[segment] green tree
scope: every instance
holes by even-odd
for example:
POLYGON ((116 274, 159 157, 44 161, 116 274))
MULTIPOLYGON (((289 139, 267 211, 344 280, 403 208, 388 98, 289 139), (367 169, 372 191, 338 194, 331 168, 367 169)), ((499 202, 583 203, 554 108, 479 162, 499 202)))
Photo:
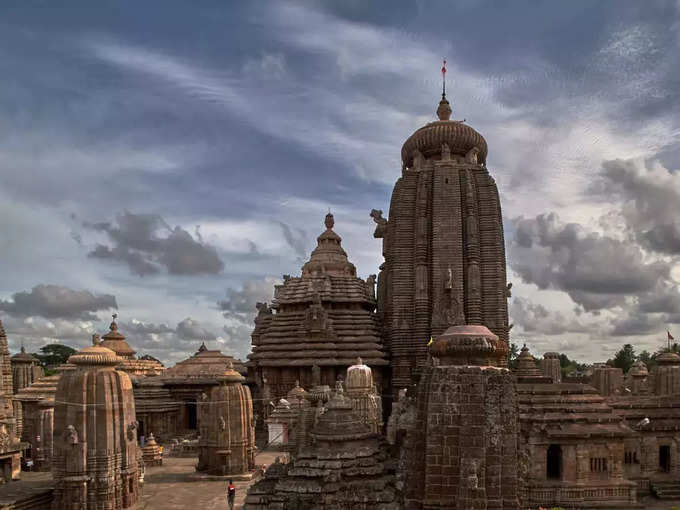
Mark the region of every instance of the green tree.
POLYGON ((516 369, 518 365, 518 360, 520 352, 520 349, 518 345, 514 343, 510 343, 509 362, 509 369, 516 369))
POLYGON ((612 361, 612 365, 617 368, 621 368, 625 374, 635 362, 637 358, 634 348, 631 344, 626 344, 617 352, 612 361))
POLYGON ((46 371, 46 374, 51 369, 66 362, 70 356, 76 352, 76 350, 66 345, 54 343, 46 345, 40 348, 41 353, 37 353, 33 354, 40 362, 43 367, 46 371))
POLYGON ((657 364, 656 361, 655 356, 657 356, 652 354, 647 351, 648 350, 643 350, 638 356, 638 360, 644 362, 648 369, 650 369, 657 364))

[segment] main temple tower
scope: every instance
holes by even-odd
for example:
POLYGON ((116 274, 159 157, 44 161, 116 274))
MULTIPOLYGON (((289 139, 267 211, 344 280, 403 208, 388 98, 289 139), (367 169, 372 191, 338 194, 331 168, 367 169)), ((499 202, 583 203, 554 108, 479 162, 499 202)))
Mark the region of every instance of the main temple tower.
POLYGON ((486 326, 507 346, 509 329, 507 307, 509 287, 506 282, 506 265, 501 210, 497 187, 486 166, 487 144, 484 137, 463 121, 449 119, 452 111, 444 92, 436 114, 439 119, 420 128, 407 139, 402 148, 402 176, 397 180, 392 194, 388 219, 382 218, 382 211, 374 210, 370 213, 377 225, 374 236, 383 239, 383 255, 385 259, 378 280, 378 309, 383 321, 385 343, 391 355, 393 391, 416 382, 420 369, 426 361, 428 340, 442 333, 451 325, 473 324, 486 326))

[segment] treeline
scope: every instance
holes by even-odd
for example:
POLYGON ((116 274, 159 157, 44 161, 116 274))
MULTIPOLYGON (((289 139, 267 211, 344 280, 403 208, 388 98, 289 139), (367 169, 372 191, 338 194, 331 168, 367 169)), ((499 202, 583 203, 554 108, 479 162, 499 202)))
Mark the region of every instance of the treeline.
MULTIPOLYGON (((648 350, 643 350, 638 354, 632 344, 625 344, 616 353, 613 358, 609 359, 606 363, 611 366, 617 368, 621 368, 625 374, 637 361, 643 361, 649 370, 657 364, 656 357, 666 352, 672 352, 680 355, 680 343, 672 343, 661 347, 651 354, 648 350)), ((561 353, 559 356, 562 375, 565 377, 570 374, 581 373, 592 367, 592 364, 579 362, 571 359, 565 354, 561 353)), ((510 346, 510 351, 509 364, 511 369, 517 368, 520 351, 520 347, 513 342, 510 346)))

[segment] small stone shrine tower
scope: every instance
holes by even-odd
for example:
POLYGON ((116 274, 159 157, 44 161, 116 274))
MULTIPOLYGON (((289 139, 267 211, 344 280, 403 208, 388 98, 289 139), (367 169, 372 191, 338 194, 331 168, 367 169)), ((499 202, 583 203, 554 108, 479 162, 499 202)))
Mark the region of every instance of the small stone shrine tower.
POLYGON ((135 504, 139 496, 137 428, 132 385, 129 375, 114 368, 121 360, 109 349, 96 344, 81 350, 69 358, 69 363, 76 365, 76 369, 64 371, 58 383, 55 398, 53 475, 55 484, 53 510, 115 510, 129 507, 135 504))
POLYGON ((101 346, 110 349, 119 357, 128 360, 133 360, 134 358, 135 352, 127 342, 125 336, 120 333, 116 322, 117 314, 113 314, 113 319, 110 325, 110 331, 105 335, 101 337, 101 346))
MULTIPOLYGON (((452 111, 444 92, 437 111, 438 120, 421 127, 407 139, 401 150, 402 174, 395 184, 391 199, 388 220, 377 209, 370 212, 377 226, 373 237, 384 239, 382 250, 385 261, 378 277, 378 312, 384 324, 383 340, 390 353, 392 369, 392 391, 395 396, 399 389, 417 382, 418 372, 426 363, 428 340, 442 333, 451 325, 484 324, 503 342, 507 343, 509 330, 507 304, 510 286, 506 284, 506 262, 500 201, 496 183, 486 167, 487 145, 484 137, 463 121, 450 119, 452 111)), ((499 362, 505 367, 507 359, 499 362)))
POLYGON ((0 484, 19 478, 20 473, 21 445, 17 440, 20 433, 20 405, 15 411, 12 401, 13 390, 12 385, 12 375, 6 333, 0 320, 0 368, 1 372, 0 383, 0 484))
POLYGON ((354 411, 360 416, 362 420, 374 433, 379 434, 382 432, 383 419, 382 412, 382 401, 381 397, 376 390, 373 380, 371 368, 363 363, 362 358, 357 358, 356 364, 351 366, 347 370, 347 374, 345 382, 346 396, 352 403, 354 411))
POLYGON ((353 410, 351 401, 344 395, 342 384, 338 381, 335 392, 326 406, 326 411, 319 418, 310 433, 312 443, 298 451, 292 462, 285 465, 275 464, 266 471, 265 477, 249 488, 244 510, 304 509, 337 510, 341 509, 364 510, 391 510, 400 508, 395 482, 394 470, 384 446, 376 434, 370 430, 353 410), (271 483, 273 477, 276 484, 271 483))
POLYGON ((439 363, 425 367, 417 390, 416 403, 416 422, 409 432, 406 443, 405 510, 435 509, 468 510, 518 510, 518 448, 519 418, 516 392, 512 376, 507 369, 498 367, 507 355, 506 343, 483 326, 468 325, 451 327, 431 344, 430 353, 439 363))
POLYGON ((20 352, 11 357, 11 362, 13 385, 13 390, 15 394, 24 388, 29 386, 43 375, 43 371, 38 359, 26 352, 22 344, 20 352))
POLYGON ((209 396, 199 401, 198 406, 200 430, 198 470, 216 475, 236 477, 250 474, 249 472, 254 469, 254 450, 255 452, 253 413, 252 401, 249 388, 243 384, 246 379, 233 369, 233 364, 229 362, 228 368, 218 379, 219 385, 212 388, 209 396))

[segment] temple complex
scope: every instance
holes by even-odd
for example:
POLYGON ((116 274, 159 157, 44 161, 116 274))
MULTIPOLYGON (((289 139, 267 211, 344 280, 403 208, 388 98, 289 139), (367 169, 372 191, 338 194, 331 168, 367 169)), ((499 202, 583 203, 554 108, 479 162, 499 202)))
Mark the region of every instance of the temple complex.
MULTIPOLYGON (((57 374, 41 377, 35 359, 22 350, 10 359, 5 333, 0 320, 0 483, 20 476, 20 456, 37 471, 53 470, 54 510, 114 510, 138 503, 144 470, 162 480, 173 458, 164 459, 164 446, 176 457, 190 457, 191 480, 248 481, 245 510, 327 509, 416 510, 529 510, 559 508, 567 510, 644 508, 641 497, 680 498, 680 356, 670 351, 657 355, 654 368, 638 361, 626 372, 603 363, 595 366, 585 384, 563 376, 560 353, 547 351, 539 363, 524 344, 511 372, 507 365, 510 352, 505 251, 498 187, 486 166, 488 148, 484 137, 462 121, 451 120, 451 107, 443 92, 435 120, 418 129, 405 142, 401 151, 402 168, 391 197, 388 219, 378 209, 371 212, 384 257, 378 277, 359 278, 342 245, 330 211, 310 257, 297 277, 285 275, 270 304, 258 302, 250 356, 247 364, 201 344, 196 353, 168 369, 151 357, 139 357, 118 328, 115 313, 107 334, 73 355, 57 374), (255 481, 259 453, 274 449, 283 454, 255 481)), ((53 487, 45 486, 38 506, 14 506, 30 510, 44 508, 53 487)))
POLYGON ((417 374, 426 361, 428 340, 442 333, 451 325, 484 324, 507 345, 509 332, 507 304, 510 286, 506 284, 506 263, 500 202, 496 184, 486 168, 487 143, 481 135, 463 121, 450 120, 451 108, 443 92, 437 112, 439 120, 425 125, 408 138, 401 149, 402 174, 395 184, 390 204, 389 219, 384 218, 378 209, 370 213, 377 225, 373 236, 384 239, 382 250, 385 261, 378 276, 378 307, 384 330, 383 338, 391 359, 393 391, 417 382, 417 374))
POLYGON ((96 344, 80 350, 69 358, 69 363, 76 365, 76 369, 63 373, 58 383, 55 398, 54 425, 54 447, 53 474, 55 484, 53 510, 113 510, 130 507, 137 501, 139 494, 137 429, 132 385, 129 375, 116 369, 121 359, 109 348, 96 344))
MULTIPOLYGON (((334 230, 334 216, 329 213, 324 220, 326 229, 317 239, 318 244, 303 267, 301 277, 284 276, 284 283, 275 287, 274 300, 271 307, 261 303, 252 338, 252 353, 248 359, 249 377, 254 383, 258 398, 263 402, 274 401, 284 397, 297 381, 306 388, 322 385, 333 387, 338 376, 344 374, 346 370, 359 356, 374 369, 373 378, 379 393, 383 386, 382 372, 388 363, 382 344, 380 322, 375 311, 376 305, 374 277, 364 280, 356 276, 356 270, 341 245, 341 238, 334 230), (314 365, 318 371, 315 382, 313 370, 314 365)), ((267 406, 258 409, 258 415, 268 416, 267 406)))
POLYGON ((244 385, 245 378, 235 370, 230 362, 228 367, 218 378, 219 385, 212 388, 209 395, 204 395, 199 404, 200 437, 198 446, 199 456, 197 470, 230 478, 251 476, 250 471, 255 467, 254 462, 255 444, 252 401, 249 388, 244 385))
POLYGON ((39 364, 39 360, 32 355, 26 352, 22 344, 20 352, 10 357, 11 362, 13 385, 13 390, 15 394, 32 383, 37 379, 43 376, 43 369, 39 364))

